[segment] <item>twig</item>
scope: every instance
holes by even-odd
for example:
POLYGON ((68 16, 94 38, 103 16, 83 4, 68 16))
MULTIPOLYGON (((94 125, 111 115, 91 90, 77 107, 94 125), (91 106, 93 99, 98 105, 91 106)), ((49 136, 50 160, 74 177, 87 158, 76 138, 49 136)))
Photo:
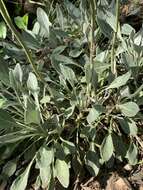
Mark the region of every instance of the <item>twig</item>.
POLYGON ((143 140, 142 142, 138 136, 135 136, 136 139, 140 145, 143 151, 143 140))

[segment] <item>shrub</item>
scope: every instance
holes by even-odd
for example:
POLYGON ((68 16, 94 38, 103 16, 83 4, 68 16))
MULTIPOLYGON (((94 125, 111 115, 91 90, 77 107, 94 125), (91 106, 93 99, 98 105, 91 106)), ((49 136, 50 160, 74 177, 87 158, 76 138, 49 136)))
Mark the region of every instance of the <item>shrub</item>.
MULTIPOLYGON (((142 142, 140 138, 142 131, 140 124, 142 121, 142 114, 141 109, 143 97, 141 79, 142 81, 142 29, 137 34, 132 27, 128 25, 119 27, 118 17, 119 1, 112 7, 105 1, 99 2, 91 1, 91 5, 87 4, 86 0, 82 0, 78 8, 66 0, 64 4, 57 4, 55 9, 51 6, 47 13, 41 8, 37 8, 37 19, 31 32, 24 27, 20 36, 11 23, 3 13, 3 15, 7 23, 24 49, 20 48, 16 40, 12 43, 5 42, 1 44, 3 47, 0 60, 0 125, 1 133, 0 137, 1 165, 3 168, 1 174, 2 179, 6 180, 12 176, 16 177, 9 189, 14 190, 19 189, 24 190, 27 186, 30 170, 38 171, 36 174, 35 184, 43 188, 52 189, 56 182, 56 177, 63 187, 68 188, 70 181, 71 172, 76 177, 80 177, 84 170, 88 170, 92 177, 98 175, 100 168, 110 162, 128 162, 132 165, 138 164, 140 158, 138 153, 142 146, 142 142), (25 53, 31 65, 27 65, 27 61, 24 53, 25 53), (114 10, 116 5, 116 15, 114 10)), ((21 18, 19 22, 24 22, 21 18)))

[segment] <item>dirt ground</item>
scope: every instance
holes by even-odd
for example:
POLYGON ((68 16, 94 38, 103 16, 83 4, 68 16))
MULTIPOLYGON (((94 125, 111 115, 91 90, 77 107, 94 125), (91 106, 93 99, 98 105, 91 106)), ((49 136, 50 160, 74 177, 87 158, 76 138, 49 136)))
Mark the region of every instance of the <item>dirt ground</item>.
POLYGON ((143 190, 143 167, 141 168, 140 166, 140 169, 136 171, 132 172, 127 176, 126 177, 117 173, 118 172, 112 172, 108 174, 106 174, 102 176, 101 175, 99 179, 93 178, 91 178, 83 184, 79 185, 82 186, 78 189, 83 190, 143 190))

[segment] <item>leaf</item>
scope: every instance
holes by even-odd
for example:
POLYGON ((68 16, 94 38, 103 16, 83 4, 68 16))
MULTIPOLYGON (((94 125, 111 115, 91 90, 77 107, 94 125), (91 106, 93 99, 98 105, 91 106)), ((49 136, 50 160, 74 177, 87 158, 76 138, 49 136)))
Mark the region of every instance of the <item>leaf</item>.
POLYGON ((31 134, 28 134, 20 132, 14 132, 4 135, 0 136, 0 144, 4 144, 13 143, 23 140, 29 137, 31 137, 31 134))
POLYGON ((74 144, 75 143, 73 143, 69 141, 67 141, 63 139, 61 139, 63 143, 62 142, 62 147, 63 145, 65 155, 72 154, 74 154, 76 150, 76 148, 74 144))
POLYGON ((94 141, 92 140, 95 139, 96 133, 96 128, 92 126, 88 127, 84 127, 81 132, 80 135, 81 138, 86 138, 90 141, 94 141))
POLYGON ((121 127, 125 133, 129 135, 136 136, 138 131, 138 129, 135 122, 133 120, 125 118, 124 119, 120 118, 118 120, 120 124, 121 127))
POLYGON ((89 113, 87 117, 87 120, 89 124, 91 124, 97 120, 99 118, 100 114, 102 114, 104 111, 104 107, 100 105, 94 105, 94 107, 90 109, 89 113))
POLYGON ((10 177, 15 173, 16 169, 16 161, 8 161, 3 168, 2 173, 3 174, 7 177, 10 177))
POLYGON ((125 87, 121 88, 120 92, 121 96, 121 98, 129 97, 130 95, 130 90, 128 86, 123 86, 125 87))
POLYGON ((56 57, 54 53, 53 56, 55 56, 55 60, 62 63, 69 64, 75 64, 75 62, 73 60, 66 56, 59 54, 56 55, 56 57))
POLYGON ((54 152, 52 148, 48 148, 43 146, 44 147, 41 147, 37 155, 36 161, 36 165, 40 170, 40 176, 42 183, 42 188, 46 188, 50 182, 52 170, 51 172, 51 166, 50 166, 54 160, 54 152))
POLYGON ((6 102, 6 100, 1 98, 0 99, 0 109, 3 108, 3 107, 6 102))
POLYGON ((137 164, 137 157, 138 151, 136 145, 132 142, 131 141, 129 148, 127 152, 126 157, 129 161, 130 164, 133 165, 137 164))
POLYGON ((15 23, 19 29, 27 29, 28 21, 28 14, 26 14, 22 17, 18 16, 14 18, 15 23))
POLYGON ((42 8, 38 7, 37 10, 37 19, 39 23, 46 31, 46 35, 49 36, 50 25, 51 26, 52 25, 50 21, 49 20, 48 16, 44 10, 42 8))
POLYGON ((42 167, 49 166, 51 163, 52 165, 52 163, 54 159, 54 152, 53 148, 49 148, 45 146, 42 146, 39 151, 38 154, 37 158, 38 158, 37 162, 38 160, 38 165, 40 165, 42 167))
POLYGON ((55 166, 56 174, 57 177, 59 181, 62 185, 63 187, 68 188, 69 184, 69 167, 67 163, 63 160, 61 160, 57 159, 56 162, 55 166))
POLYGON ((28 124, 32 123, 39 124, 40 124, 40 119, 41 121, 40 117, 40 113, 38 109, 33 109, 35 108, 31 109, 30 106, 25 112, 24 117, 25 123, 28 124))
POLYGON ((109 86, 108 89, 118 88, 126 84, 129 79, 130 79, 131 73, 130 71, 128 72, 127 73, 122 75, 122 76, 117 77, 109 86))
POLYGON ((134 117, 139 111, 140 110, 138 106, 135 102, 130 101, 130 102, 125 103, 123 104, 117 105, 117 109, 118 107, 124 115, 128 117, 134 117))
POLYGON ((39 42, 37 37, 36 39, 36 35, 35 35, 30 31, 28 29, 28 31, 23 30, 25 31, 22 31, 22 38, 27 47, 30 49, 38 51, 40 47, 40 42, 39 42))
POLYGON ((38 82, 36 77, 35 74, 34 75, 31 71, 29 74, 29 76, 27 82, 27 86, 29 90, 33 93, 39 91, 38 82))
POLYGON ((68 80, 71 85, 74 86, 75 81, 76 83, 76 78, 75 74, 73 70, 67 66, 65 66, 61 64, 60 65, 61 72, 66 80, 68 80))
POLYGON ((48 96, 44 96, 40 101, 41 105, 42 104, 50 103, 51 97, 47 95, 48 96))
POLYGON ((116 159, 117 158, 119 159, 122 160, 122 158, 125 158, 127 151, 127 146, 124 142, 123 137, 115 134, 114 132, 112 135, 112 136, 115 152, 116 159))
MULTIPOLYGON (((114 30, 115 33, 116 31, 116 17, 114 13, 115 12, 112 7, 112 5, 109 5, 106 0, 106 2, 106 6, 104 3, 105 1, 102 1, 101 0, 101 5, 99 6, 97 10, 98 10, 97 13, 97 19, 98 25, 100 28, 102 33, 109 38, 110 38, 114 30), (102 2, 103 2, 104 5, 102 7, 102 2), (106 8, 107 6, 108 8, 108 9, 106 8)), ((121 38, 120 27, 119 28, 118 26, 117 37, 121 38)))
POLYGON ((131 25, 127 24, 123 24, 122 28, 121 29, 122 34, 125 35, 130 35, 131 33, 134 29, 131 25))
POLYGON ((21 83, 22 83, 23 72, 21 68, 20 64, 17 64, 14 69, 13 72, 13 76, 14 74, 15 81, 17 81, 21 83))
POLYGON ((57 19, 60 26, 63 31, 64 29, 64 19, 62 11, 60 6, 57 2, 56 7, 57 19))
POLYGON ((111 134, 110 134, 106 137, 105 137, 101 145, 101 149, 100 152, 101 150, 101 155, 104 161, 106 162, 110 159, 112 155, 114 150, 112 138, 111 134))
POLYGON ((62 53, 66 48, 66 46, 62 45, 57 47, 53 50, 52 54, 54 55, 55 53, 55 57, 58 53, 58 55, 62 53))
POLYGON ((70 56, 74 58, 76 58, 80 56, 83 50, 82 50, 78 48, 70 50, 69 55, 70 56))
POLYGON ((72 115, 75 109, 75 106, 73 104, 72 106, 67 108, 64 113, 64 116, 67 118, 65 119, 69 119, 72 115))
POLYGON ((86 154, 86 164, 87 168, 91 174, 93 176, 97 176, 100 168, 99 158, 98 154, 94 151, 88 151, 86 154))
POLYGON ((34 160, 34 158, 30 163, 26 169, 21 175, 16 178, 16 180, 15 180, 10 188, 10 190, 25 190, 27 185, 29 173, 34 160))
POLYGON ((6 24, 2 21, 1 23, 0 21, 0 38, 5 39, 6 38, 7 30, 6 24))
POLYGON ((9 114, 9 113, 4 110, 0 109, 0 128, 2 129, 11 128, 17 126, 16 122, 14 120, 9 114))
MULTIPOLYGON (((95 71, 99 74, 101 74, 106 70, 110 68, 110 64, 98 61, 95 61, 94 64, 95 71)), ((100 55, 100 54, 99 53, 99 55, 100 55)), ((101 53, 101 55, 102 55, 102 54, 101 53)))
POLYGON ((2 81, 5 85, 9 85, 10 84, 9 79, 9 71, 7 62, 5 61, 0 57, 0 81, 2 81))

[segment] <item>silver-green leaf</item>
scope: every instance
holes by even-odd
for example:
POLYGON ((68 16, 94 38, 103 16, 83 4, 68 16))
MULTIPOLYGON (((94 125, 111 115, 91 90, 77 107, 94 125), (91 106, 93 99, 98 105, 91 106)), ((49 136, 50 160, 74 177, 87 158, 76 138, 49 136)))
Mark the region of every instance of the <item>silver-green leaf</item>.
POLYGON ((114 150, 112 138, 111 134, 110 134, 106 137, 105 137, 101 145, 101 153, 102 159, 106 162, 110 159, 112 155, 114 150))
POLYGON ((68 188, 69 184, 69 167, 67 163, 63 160, 61 160, 57 159, 56 162, 55 166, 56 174, 57 177, 59 181, 62 185, 63 187, 68 188))
POLYGON ((27 185, 29 173, 32 165, 33 164, 33 160, 32 160, 24 172, 15 179, 17 180, 15 180, 10 188, 10 190, 25 190, 27 185))
POLYGON ((117 108, 119 108, 124 115, 128 117, 134 117, 139 111, 140 110, 138 105, 134 102, 131 101, 126 103, 118 105, 117 104, 117 108))
POLYGON ((131 143, 127 152, 126 157, 131 165, 133 165, 137 164, 137 156, 138 152, 137 147, 134 143, 131 142, 131 143))
POLYGON ((33 92, 37 92, 39 90, 37 78, 36 79, 35 73, 34 75, 31 71, 29 74, 29 76, 27 82, 27 86, 30 91, 33 92))
POLYGON ((108 89, 118 88, 126 84, 129 79, 130 79, 131 73, 130 71, 126 73, 121 76, 117 77, 109 86, 108 89))

